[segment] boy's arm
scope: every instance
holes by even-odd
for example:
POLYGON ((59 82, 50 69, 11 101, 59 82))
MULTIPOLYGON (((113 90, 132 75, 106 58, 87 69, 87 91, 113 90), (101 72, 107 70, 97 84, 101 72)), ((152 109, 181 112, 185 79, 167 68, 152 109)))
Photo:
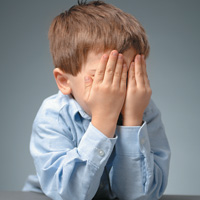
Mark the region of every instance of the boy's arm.
POLYGON ((124 105, 122 110, 123 120, 123 125, 126 126, 140 126, 142 125, 143 115, 144 112, 149 103, 149 102, 152 92, 149 81, 146 69, 146 63, 144 57, 144 55, 137 55, 136 54, 135 61, 130 64, 130 66, 128 74, 128 83, 126 97, 124 105))
MULTIPOLYGON (((132 68, 132 72, 129 70, 128 83, 129 84, 131 83, 130 78, 132 78, 132 86, 128 85, 125 107, 122 109, 129 108, 128 110, 123 110, 123 114, 129 114, 129 116, 125 116, 124 126, 118 127, 116 133, 118 137, 116 145, 116 157, 110 175, 111 176, 112 188, 119 199, 158 199, 163 193, 167 185, 169 166, 170 154, 170 150, 163 125, 161 120, 161 116, 159 111, 152 100, 149 102, 151 92, 146 72, 146 66, 142 65, 142 63, 138 62, 136 56, 135 64, 135 68, 132 68), (141 94, 138 90, 143 88, 147 88, 141 94), (144 71, 137 72, 137 70, 143 70, 144 71), (135 86, 141 87, 134 89, 135 86), (149 103, 148 108, 145 107, 149 103), (130 91, 130 86, 133 88, 130 91), (143 99, 141 98, 143 94, 143 99), (142 69, 138 68, 142 67, 142 69)), ((143 62, 145 64, 144 59, 143 62)))
POLYGON ((99 67, 98 66, 93 82, 90 77, 85 77, 86 88, 85 95, 85 101, 91 113, 92 119, 92 124, 105 135, 110 138, 114 137, 117 121, 123 105, 124 103, 126 91, 127 68, 126 64, 123 64, 123 55, 118 53, 115 49, 110 53, 109 60, 106 54, 102 56, 99 67))
POLYGON ((86 86, 85 99, 87 102, 92 115, 92 122, 84 133, 80 123, 75 129, 75 121, 69 127, 68 123, 72 123, 70 117, 61 113, 65 111, 64 107, 61 111, 52 111, 52 107, 57 106, 53 104, 48 106, 48 109, 42 108, 34 123, 30 149, 35 163, 37 173, 41 186, 42 190, 45 194, 53 199, 87 200, 92 199, 97 191, 105 166, 116 142, 116 138, 113 138, 115 131, 117 120, 125 99, 126 83, 127 69, 126 65, 122 70, 123 60, 123 56, 114 51, 110 56, 103 56, 93 81, 88 77, 86 80, 86 86), (79 143, 78 135, 78 131, 81 132, 79 136, 83 135, 79 143))
POLYGON ((85 200, 92 199, 98 189, 100 181, 104 168, 116 142, 116 139, 109 139, 99 131, 90 123, 89 126, 85 132, 80 142, 74 140, 77 133, 72 134, 72 131, 76 132, 79 127, 70 129, 74 126, 68 122, 67 125, 63 118, 68 116, 62 113, 64 110, 60 113, 60 117, 53 116, 50 108, 45 114, 39 114, 34 123, 31 141, 30 149, 36 169, 37 175, 42 192, 52 199, 61 200, 85 200))
POLYGON ((166 189, 168 178, 170 158, 170 148, 165 134, 165 130, 163 124, 161 120, 161 116, 160 112, 157 108, 152 100, 146 110, 143 117, 144 123, 140 126, 133 127, 129 126, 121 126, 117 127, 116 135, 119 136, 115 146, 116 148, 116 156, 114 162, 113 167, 110 174, 111 175, 112 189, 119 199, 159 199, 166 189))

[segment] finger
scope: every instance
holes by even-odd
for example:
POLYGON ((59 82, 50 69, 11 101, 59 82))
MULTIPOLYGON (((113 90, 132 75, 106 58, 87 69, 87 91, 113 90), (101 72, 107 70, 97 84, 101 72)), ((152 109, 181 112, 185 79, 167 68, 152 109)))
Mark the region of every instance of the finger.
POLYGON ((120 86, 120 82, 122 73, 123 63, 123 56, 124 55, 120 54, 119 53, 118 58, 114 74, 113 79, 113 85, 117 86, 118 87, 120 86))
POLYGON ((94 84, 99 83, 103 81, 106 67, 108 60, 108 55, 106 54, 104 54, 101 58, 99 65, 97 68, 96 72, 95 73, 94 80, 94 84))
POLYGON ((132 62, 129 69, 128 74, 128 86, 135 87, 136 86, 135 71, 135 64, 136 63, 132 62))
POLYGON ((105 83, 111 84, 113 82, 113 78, 115 70, 118 57, 118 52, 115 50, 113 50, 110 54, 107 64, 105 71, 104 80, 105 83))
POLYGON ((149 81, 147 72, 146 67, 146 62, 143 54, 142 56, 142 62, 143 70, 144 78, 144 82, 146 87, 150 87, 150 82, 149 81))
POLYGON ((123 65, 121 79, 120 84, 120 88, 122 91, 126 90, 126 87, 127 83, 126 85, 127 81, 127 74, 128 68, 126 64, 124 63, 123 65))
POLYGON ((136 83, 138 87, 143 87, 145 86, 144 77, 143 69, 141 59, 141 55, 137 55, 135 59, 135 77, 136 83))

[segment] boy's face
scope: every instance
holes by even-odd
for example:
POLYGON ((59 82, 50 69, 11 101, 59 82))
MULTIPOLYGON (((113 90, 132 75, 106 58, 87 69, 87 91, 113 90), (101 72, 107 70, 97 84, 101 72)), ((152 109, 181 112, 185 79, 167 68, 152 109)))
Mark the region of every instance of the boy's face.
MULTIPOLYGON (((90 52, 85 63, 82 67, 82 68, 81 72, 77 74, 77 76, 68 75, 68 77, 71 89, 71 92, 76 101, 77 101, 84 110, 85 112, 91 116, 91 113, 85 101, 84 100, 85 89, 84 78, 87 75, 91 76, 93 79, 98 65, 102 56, 105 53, 101 53, 97 54, 93 52, 90 52)), ((131 62, 133 62, 136 55, 136 51, 132 48, 129 49, 123 53, 124 59, 124 61, 127 65, 129 67, 131 62)), ((109 52, 104 52, 107 53, 109 55, 111 51, 107 51, 109 52)))

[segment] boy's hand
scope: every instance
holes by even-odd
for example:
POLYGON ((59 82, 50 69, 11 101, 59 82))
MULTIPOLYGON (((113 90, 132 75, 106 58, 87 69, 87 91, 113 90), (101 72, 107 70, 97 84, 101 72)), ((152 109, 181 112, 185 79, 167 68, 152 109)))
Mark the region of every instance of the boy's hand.
POLYGON ((128 79, 127 92, 125 102, 122 110, 123 120, 123 125, 126 126, 140 126, 142 125, 143 117, 144 110, 145 110, 149 103, 152 92, 148 78, 147 72, 146 69, 146 63, 143 55, 136 55, 135 60, 135 62, 132 62, 129 69, 128 75, 128 79))
POLYGON ((110 53, 109 57, 105 54, 101 57, 100 63, 97 69, 93 80, 88 76, 85 77, 85 95, 84 99, 91 113, 92 117, 92 124, 103 133, 108 137, 113 137, 114 135, 117 122, 120 113, 125 100, 126 88, 127 70, 127 66, 123 64, 123 55, 114 50, 110 53))

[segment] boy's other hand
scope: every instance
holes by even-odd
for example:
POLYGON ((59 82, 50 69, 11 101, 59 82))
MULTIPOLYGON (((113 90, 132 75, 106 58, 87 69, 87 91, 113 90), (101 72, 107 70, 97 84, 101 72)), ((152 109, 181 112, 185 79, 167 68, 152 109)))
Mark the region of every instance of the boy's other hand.
POLYGON ((136 55, 135 60, 135 61, 130 64, 130 67, 128 73, 128 80, 126 97, 125 102, 122 109, 123 121, 123 125, 126 126, 141 126, 142 124, 144 111, 148 105, 151 97, 152 92, 149 81, 146 69, 146 63, 145 59, 143 55, 136 55))
POLYGON ((114 135, 118 118, 125 100, 126 90, 127 70, 127 66, 123 62, 123 55, 118 53, 115 49, 109 54, 111 55, 104 54, 101 59, 93 80, 88 76, 85 77, 85 96, 84 98, 91 113, 92 117, 92 124, 103 133, 108 137, 113 137, 114 135))

